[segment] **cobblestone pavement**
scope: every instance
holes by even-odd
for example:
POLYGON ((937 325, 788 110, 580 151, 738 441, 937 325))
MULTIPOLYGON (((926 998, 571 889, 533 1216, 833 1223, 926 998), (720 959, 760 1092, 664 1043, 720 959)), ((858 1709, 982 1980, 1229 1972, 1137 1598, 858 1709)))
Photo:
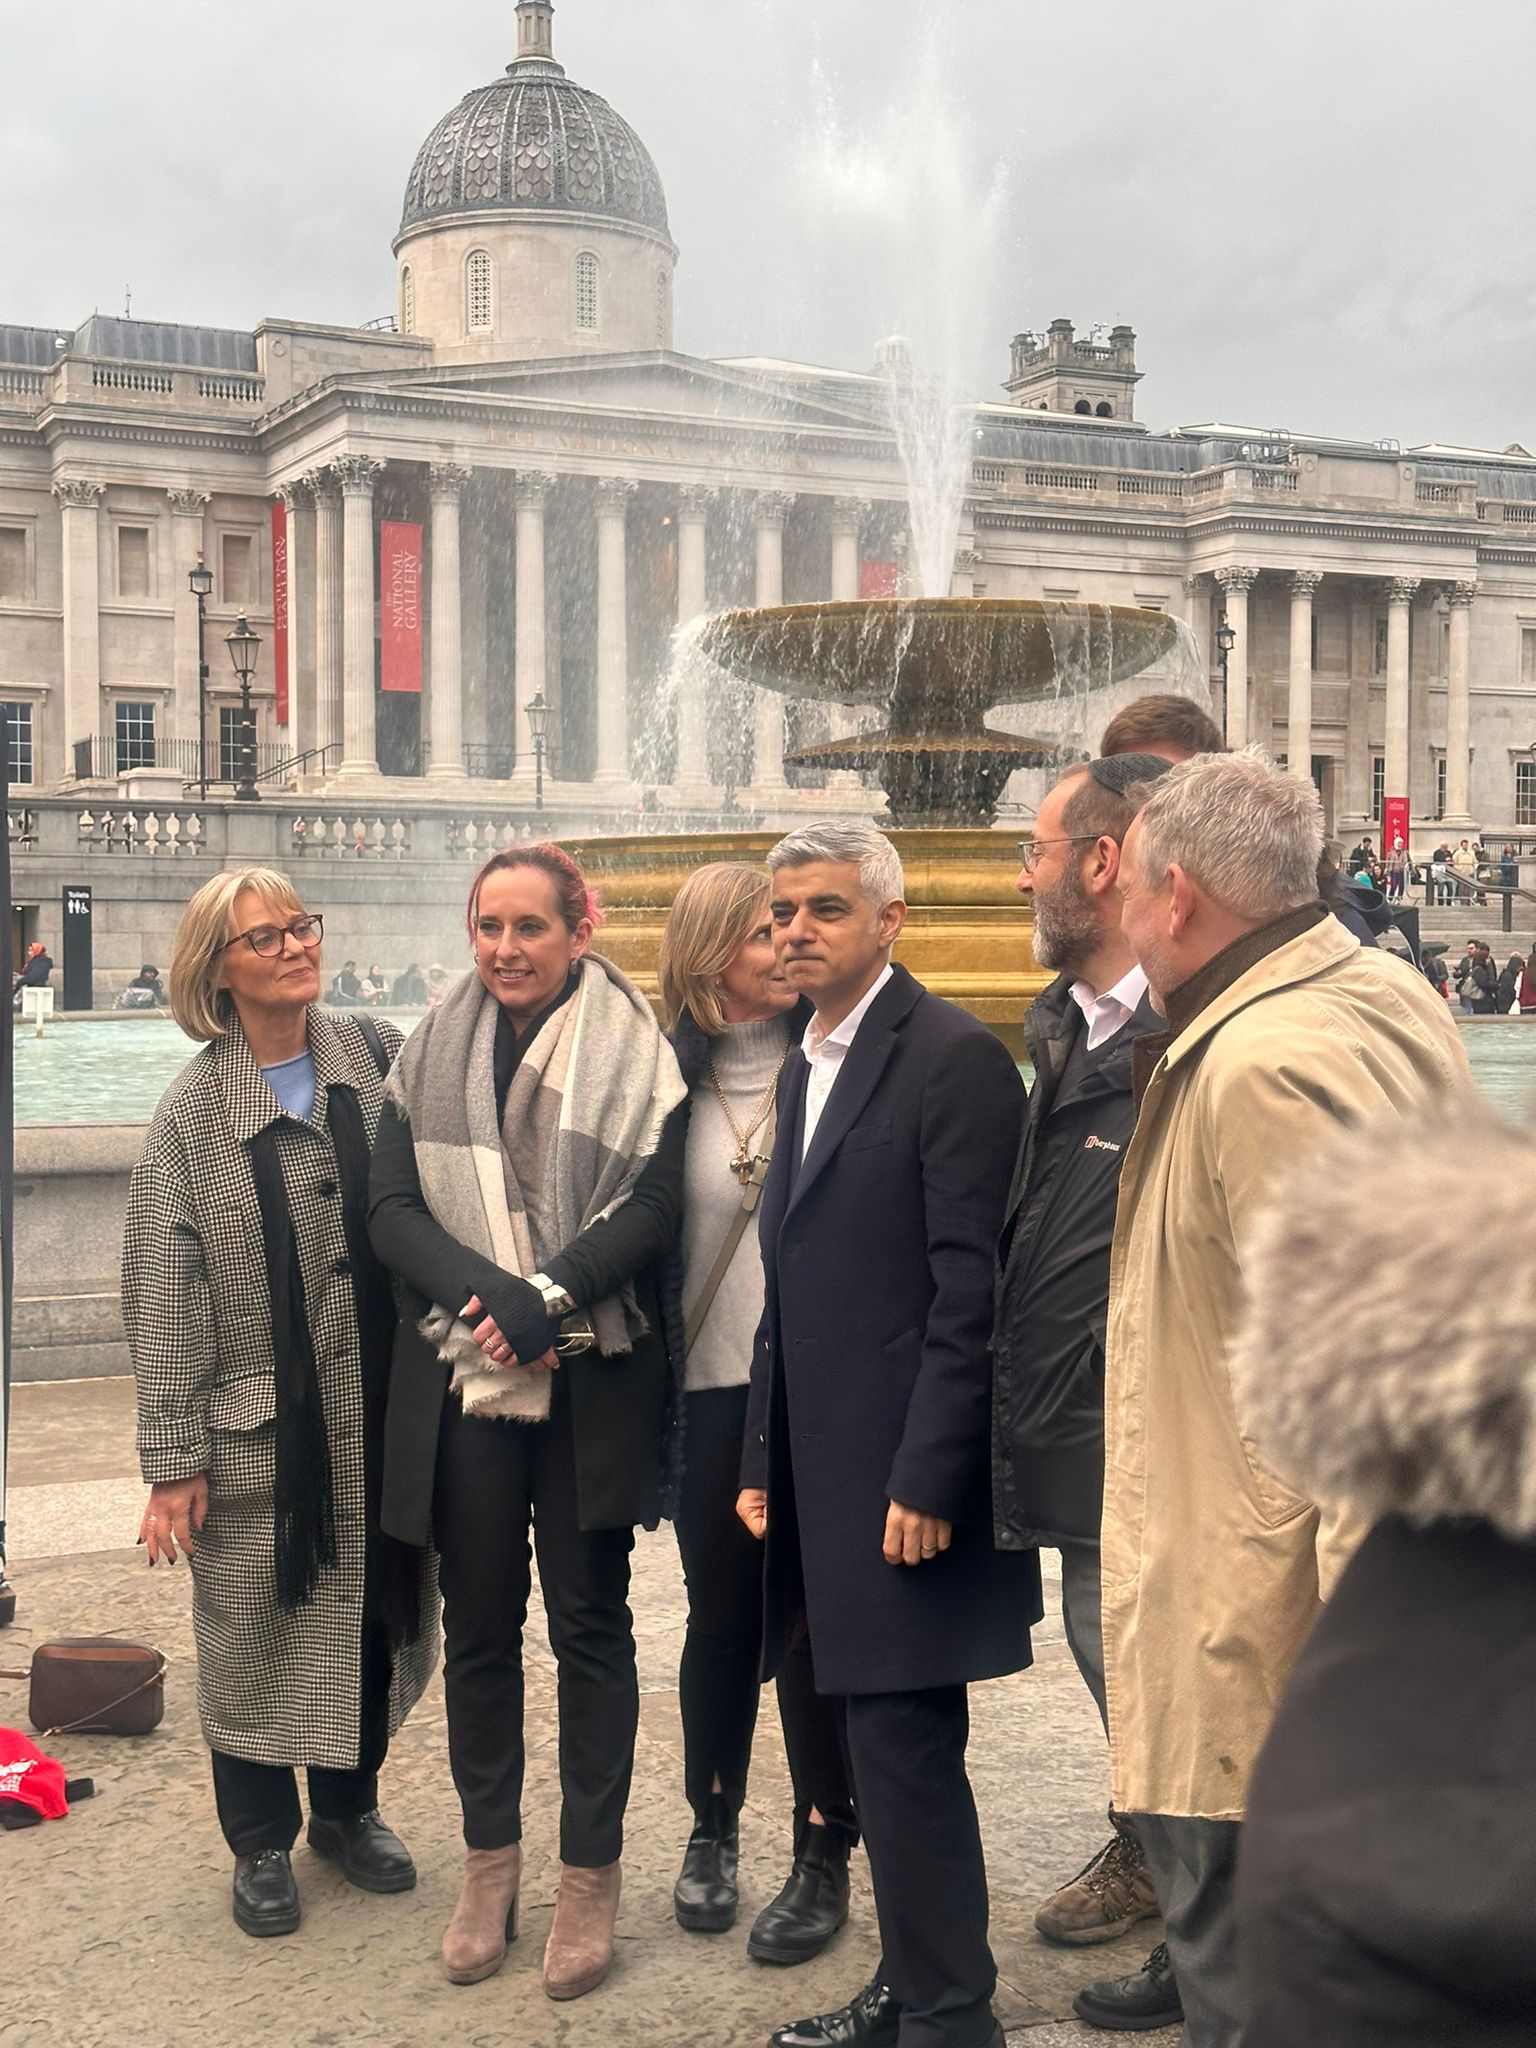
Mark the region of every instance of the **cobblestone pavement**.
MULTIPOLYGON (((745 1928, 787 1870, 790 1792, 770 1696, 762 1716, 742 1843, 742 1926, 726 1937, 685 1936, 671 1919, 670 1890, 687 1827, 675 1682, 684 1601, 670 1532, 639 1539, 633 1592, 642 1690, 641 1736, 629 1820, 617 1964, 607 1986, 575 2004, 554 2007, 542 1995, 538 1969, 558 1877, 554 1670, 537 1612, 528 1626, 528 1855, 522 1935, 501 1974, 478 1987, 453 1988, 442 1978, 436 1947, 456 1894, 461 1854, 437 1681, 397 1741, 383 1780, 383 1811, 413 1850, 421 1877, 415 1893, 385 1899, 359 1893, 301 1846, 294 1856, 306 1916, 297 1936, 256 1945, 233 1926, 227 1901, 231 1862, 218 1833, 194 1704, 188 1580, 184 1570, 150 1572, 132 1545, 143 1498, 132 1453, 132 1383, 108 1379, 15 1388, 10 1509, 11 1567, 20 1602, 16 1625, 0 1637, 0 1663, 22 1667, 31 1644, 57 1634, 117 1633, 157 1642, 171 1658, 165 1722, 140 1741, 61 1736, 48 1745, 72 1775, 94 1776, 98 1795, 61 1822, 0 1835, 0 1913, 10 1965, 0 2003, 0 2044, 14 2048, 346 2048, 761 2048, 775 2024, 839 2004, 867 1978, 877 1951, 866 1869, 857 1857, 852 1920, 821 1959, 791 1972, 762 1969, 744 1955, 745 1928)), ((1066 1648, 1054 1604, 1031 1673, 974 1689, 971 1766, 988 1847, 999 1985, 996 2003, 1012 2048, 1047 2048, 1105 2038, 1069 2018, 1072 1992, 1087 1978, 1135 1968, 1158 1935, 1152 1922, 1111 1946, 1078 1954, 1047 1948, 1032 1931, 1033 1906, 1103 1841, 1106 1774, 1101 1732, 1066 1648)), ((24 1686, 0 1680, 0 1720, 26 1727, 24 1686)), ((1175 2031, 1141 2037, 1168 2048, 1175 2031)))

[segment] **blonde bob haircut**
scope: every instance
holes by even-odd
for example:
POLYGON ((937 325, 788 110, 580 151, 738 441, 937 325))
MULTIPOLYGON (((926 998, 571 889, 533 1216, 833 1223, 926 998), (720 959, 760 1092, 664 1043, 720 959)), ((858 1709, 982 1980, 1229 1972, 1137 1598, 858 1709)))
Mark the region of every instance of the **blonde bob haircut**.
POLYGON ((175 1021, 188 1037, 204 1043, 226 1036, 233 1011, 232 999, 220 985, 223 964, 222 949, 231 935, 235 902, 246 891, 254 892, 275 918, 305 915, 305 907, 288 878, 272 868, 250 866, 219 874, 198 889, 183 914, 174 937, 168 980, 169 1002, 175 1021))
POLYGON ((719 862, 703 866, 687 876, 672 905, 659 949, 658 976, 667 1031, 673 1031, 685 1009, 708 1037, 722 1036, 727 1026, 715 981, 756 928, 768 921, 769 879, 764 870, 744 864, 719 862))

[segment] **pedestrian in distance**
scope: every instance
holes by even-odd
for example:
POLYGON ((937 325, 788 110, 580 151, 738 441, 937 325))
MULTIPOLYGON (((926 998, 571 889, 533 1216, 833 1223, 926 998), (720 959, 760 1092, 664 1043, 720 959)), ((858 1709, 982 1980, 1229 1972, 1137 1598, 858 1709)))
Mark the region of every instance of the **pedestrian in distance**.
POLYGON ((1518 1008, 1519 991, 1524 975, 1526 963, 1524 955, 1516 951, 1509 956, 1497 979, 1495 994, 1495 1013, 1502 1016, 1510 1014, 1518 1008))
MULTIPOLYGON (((1136 810, 1126 792, 1152 784, 1170 765, 1158 756, 1131 754, 1070 768, 1042 802, 1016 885, 1034 908, 1033 957, 1057 976, 1025 1014, 1025 1046, 1034 1071, 1026 1125, 999 1247, 994 1338, 993 1474, 995 1537, 1000 1550, 1056 1547, 1061 1559, 1062 1611, 1068 1645, 1102 1719, 1107 1719, 1100 1619, 1099 1539, 1104 1478, 1104 1343, 1120 1168, 1135 1125, 1132 1077, 1135 1043, 1162 1027, 1143 973, 1122 933, 1117 887, 1121 843, 1136 810)), ((1110 1842, 1039 1908, 1034 1924, 1045 1939, 1069 1947, 1110 1942, 1160 1909, 1135 1827, 1113 1816, 1110 1842)), ((1079 1994, 1080 2015, 1151 2026, 1183 2017, 1167 1950, 1158 1948, 1142 1970, 1079 1994)))
POLYGON ((1252 1245, 1247 1269, 1252 1305, 1231 1364, 1237 1411, 1261 1458, 1309 1496, 1343 1501, 1368 1533, 1301 1651, 1254 1770, 1236 1895, 1251 2048, 1527 2048, 1536 2014, 1536 1749, 1536 1359, 1529 1336, 1536 1313, 1536 1150, 1530 1137, 1469 1106, 1339 1134, 1286 1183, 1252 1245), (1388 1216, 1378 1198, 1383 1185, 1396 1191, 1388 1216))
POLYGON ((382 1523, 405 1543, 436 1549, 443 1593, 449 1760, 463 1813, 466 1875, 441 1951, 450 1982, 473 1983, 498 1971, 515 1930, 522 1871, 524 1736, 522 1632, 530 1590, 530 1528, 558 1674, 561 1878, 542 1976, 551 1999, 575 1999, 600 1985, 611 1966, 639 1706, 633 1625, 627 1601, 635 1524, 655 1525, 665 1505, 669 1432, 680 1417, 681 1316, 665 1270, 681 1219, 686 1089, 647 1003, 617 969, 590 949, 599 910, 577 865, 558 846, 531 843, 491 857, 473 881, 466 912, 474 966, 417 1028, 391 1077, 373 1168, 369 1222, 375 1248, 401 1286, 403 1313, 391 1377, 382 1523))
POLYGON ((1523 964, 1518 995, 1518 1008, 1521 1015, 1536 1014, 1536 946, 1526 957, 1523 964))
POLYGON ((354 1006, 360 1003, 363 997, 362 983, 357 974, 355 961, 347 960, 333 978, 325 999, 328 1003, 342 1007, 354 1006))
POLYGON ((436 1655, 436 1597, 424 1558, 383 1537, 376 1520, 395 1303, 365 1231, 369 1158, 397 1031, 330 1014, 319 1005, 322 923, 279 872, 252 867, 216 876, 195 893, 178 926, 169 973, 173 1017, 202 1048, 162 1099, 130 1184, 123 1256, 123 1314, 138 1390, 138 1456, 151 1492, 138 1535, 151 1565, 186 1555, 191 1566, 198 1709, 212 1757, 217 1816, 234 1857, 233 1918, 253 1937, 292 1933, 302 1911, 289 1855, 303 1821, 294 1772, 307 1770, 309 1845, 361 1889, 391 1894, 415 1886, 413 1860, 379 1815, 377 1781, 391 1737, 425 1686, 436 1655))
MULTIPOLYGON (((673 1897, 677 1922, 690 1932, 723 1932, 736 1919, 739 1815, 745 1798, 760 1687, 763 1622, 762 1550, 736 1513, 753 1341, 762 1315, 764 1287, 757 1210, 779 1133, 775 1097, 784 1066, 795 1056, 811 1009, 785 978, 774 950, 767 873, 746 864, 714 863, 690 873, 672 904, 657 963, 665 1020, 690 1096, 682 1241, 686 1366, 686 1457, 675 1522, 688 1596, 688 1618, 679 1679, 685 1790, 695 1821, 673 1897)), ((834 1703, 816 1693, 808 1638, 800 1636, 777 1673, 778 1704, 795 1800, 790 1877, 752 1924, 747 1953, 762 1962, 798 1965, 819 1953, 848 1917, 850 1851, 858 1837, 834 1703)))
POLYGON ((1187 761, 1158 782, 1125 836, 1118 875, 1123 928, 1167 1027, 1135 1047, 1136 1129, 1124 1159, 1112 1261, 1106 1356, 1102 1609, 1113 1801, 1135 1820, 1157 1888, 1185 2015, 1186 2048, 1245 2048, 1246 2005, 1236 1951, 1233 1883, 1248 1779, 1285 1679, 1355 1534, 1260 1462, 1234 1417, 1229 1359, 1251 1228, 1285 1167, 1313 1152, 1335 1124, 1471 1098, 1470 1076, 1456 1028, 1422 978, 1356 943, 1316 898, 1323 815, 1315 787, 1247 752, 1187 761))
POLYGON ((777 1139, 760 1209, 766 1307, 754 1355, 739 1512, 765 1540, 765 1676, 778 1671, 797 1632, 808 1630, 817 1688, 839 1701, 858 1817, 869 1858, 883 1953, 871 1982, 843 2008, 777 2030, 772 2048, 993 2048, 1003 2039, 990 2008, 997 1973, 987 1938, 987 1875, 966 1764, 969 1683, 1023 1669, 1041 1610, 1037 1555, 993 1549, 988 1463, 992 1274, 1010 1175, 1022 1127, 1023 1091, 1011 1055, 985 1027, 927 992, 889 957, 906 916, 900 860, 889 841, 863 821, 810 825, 781 840, 769 856, 775 946, 785 976, 816 1011, 781 1080, 777 1139))

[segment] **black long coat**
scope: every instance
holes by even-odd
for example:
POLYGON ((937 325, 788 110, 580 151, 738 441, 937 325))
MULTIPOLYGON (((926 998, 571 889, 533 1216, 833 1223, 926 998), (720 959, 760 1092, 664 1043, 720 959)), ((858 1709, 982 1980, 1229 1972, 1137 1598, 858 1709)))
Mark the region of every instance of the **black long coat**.
MULTIPOLYGON (((669 1117, 656 1150, 625 1203, 546 1262, 546 1272, 582 1306, 602 1300, 630 1281, 648 1329, 635 1337, 631 1352, 610 1358, 593 1351, 564 1358, 558 1368, 568 1380, 574 1418, 579 1524, 583 1530, 656 1524, 662 1509, 666 1438, 672 1420, 675 1371, 668 1340, 681 1321, 668 1287, 667 1256, 680 1224, 687 1121, 686 1103, 669 1117)), ((418 1327, 434 1300, 456 1308, 502 1276, 490 1262, 453 1239, 433 1218, 422 1193, 410 1127, 386 1101, 372 1160, 369 1225, 375 1251, 401 1282, 401 1317, 395 1341, 385 1436, 382 1523, 388 1533, 418 1546, 429 1542, 436 1449, 449 1371, 418 1327)))
POLYGON ((779 1134, 761 1205, 766 1305, 755 1351, 741 1483, 768 1491, 764 1673, 772 1676, 802 1615, 808 1622, 819 1690, 832 1695, 917 1690, 1000 1676, 1030 1663, 1030 1626, 1042 1613, 1037 1554, 994 1551, 988 1465, 993 1261, 1025 1108, 1021 1081, 1006 1048, 970 1016, 930 995, 899 966, 863 1018, 801 1164, 808 1063, 797 1053, 786 1064, 780 1088, 779 1134), (954 1523, 951 1550, 912 1568, 885 1563, 881 1543, 891 1500, 954 1523))
MULTIPOLYGON (((1420 1528, 1392 1516, 1375 1527, 1347 1568, 1300 1654, 1252 1779, 1239 1866, 1238 1916, 1253 2048, 1520 2048, 1536 2041, 1536 1542, 1514 1542, 1480 1521, 1439 1521, 1420 1528)), ((1332 1354, 1347 1366, 1348 1345, 1332 1354)))

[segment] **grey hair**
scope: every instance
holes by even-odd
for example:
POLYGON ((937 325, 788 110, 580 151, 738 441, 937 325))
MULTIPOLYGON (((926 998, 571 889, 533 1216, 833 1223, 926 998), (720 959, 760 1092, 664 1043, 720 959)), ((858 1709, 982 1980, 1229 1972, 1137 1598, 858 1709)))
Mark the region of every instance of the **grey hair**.
POLYGON ((1175 863, 1220 906, 1238 918, 1261 922, 1318 899, 1317 869, 1325 835, 1322 805, 1313 783, 1281 770, 1256 746, 1231 754, 1199 756, 1177 765, 1151 786, 1141 810, 1137 860, 1146 886, 1157 888, 1175 863))
POLYGON ((859 868, 860 889, 877 913, 893 902, 904 900, 905 886, 901 859, 888 838, 866 819, 826 820, 794 829, 771 849, 766 859, 770 872, 820 862, 855 863, 859 868))

